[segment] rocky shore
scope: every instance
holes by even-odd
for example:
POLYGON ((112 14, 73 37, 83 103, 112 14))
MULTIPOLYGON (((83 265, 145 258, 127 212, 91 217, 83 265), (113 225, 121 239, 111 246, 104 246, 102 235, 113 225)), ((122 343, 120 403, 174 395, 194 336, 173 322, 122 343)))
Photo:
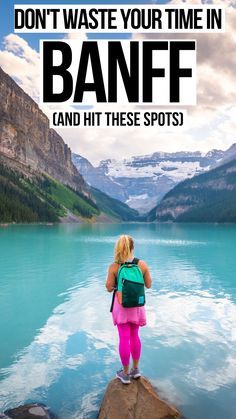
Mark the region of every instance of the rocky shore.
MULTIPOLYGON (((142 377, 140 379, 131 381, 131 384, 127 385, 122 384, 117 378, 110 381, 109 386, 108 384, 98 415, 98 419, 181 419, 180 413, 176 408, 160 398, 151 383, 146 378, 142 377)), ((0 413, 0 419, 61 419, 56 416, 44 405, 36 403, 24 405, 13 409, 9 409, 3 413, 0 413)))

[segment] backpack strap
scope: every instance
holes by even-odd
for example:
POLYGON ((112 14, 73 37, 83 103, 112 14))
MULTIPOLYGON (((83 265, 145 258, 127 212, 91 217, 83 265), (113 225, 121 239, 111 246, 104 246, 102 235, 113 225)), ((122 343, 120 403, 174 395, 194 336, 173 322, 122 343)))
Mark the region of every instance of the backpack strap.
POLYGON ((116 291, 117 291, 118 282, 117 281, 117 276, 115 279, 115 286, 113 292, 111 305, 110 310, 111 313, 113 310, 114 303, 116 291))
POLYGON ((124 265, 128 265, 133 264, 137 265, 140 259, 136 258, 132 258, 134 259, 130 262, 125 262, 120 264, 120 267, 124 265))
POLYGON ((117 288, 114 288, 112 299, 110 310, 111 313, 113 310, 114 303, 116 291, 117 291, 117 288))

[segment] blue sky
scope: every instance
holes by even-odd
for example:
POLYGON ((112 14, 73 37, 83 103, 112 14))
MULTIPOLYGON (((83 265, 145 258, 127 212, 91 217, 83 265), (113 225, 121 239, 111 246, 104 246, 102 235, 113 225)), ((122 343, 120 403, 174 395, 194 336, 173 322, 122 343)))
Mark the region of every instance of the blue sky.
MULTIPOLYGON (((14 33, 14 5, 21 4, 150 4, 154 2, 141 0, 135 1, 132 0, 128 1, 122 1, 90 0, 92 1, 84 0, 82 2, 75 0, 66 1, 60 0, 37 0, 33 1, 27 0, 18 1, 8 0, 2 0, 0 3, 0 41, 2 42, 3 38, 10 33, 14 33)), ((43 39, 48 38, 52 39, 55 38, 61 38, 60 34, 21 34, 20 36, 26 40, 33 48, 38 49, 39 39, 43 39)), ((119 38, 126 38, 130 36, 126 34, 118 34, 111 35, 110 33, 108 37, 119 38)), ((97 39, 106 37, 106 34, 100 34, 96 36, 97 39)), ((164 4, 168 2, 164 0, 161 0, 156 2, 159 4, 164 4)), ((88 38, 96 37, 95 36, 89 35, 88 38)))

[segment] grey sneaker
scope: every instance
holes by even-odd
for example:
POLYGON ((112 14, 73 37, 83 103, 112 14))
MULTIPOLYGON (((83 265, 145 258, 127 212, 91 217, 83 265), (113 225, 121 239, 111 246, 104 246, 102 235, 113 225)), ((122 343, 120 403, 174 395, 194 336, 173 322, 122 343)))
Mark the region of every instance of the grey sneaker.
POLYGON ((130 370, 130 374, 129 374, 131 378, 137 379, 141 377, 141 374, 138 368, 133 368, 130 370))
POLYGON ((116 376, 116 377, 120 379, 123 384, 129 384, 131 383, 129 374, 125 374, 122 368, 121 370, 117 371, 116 376))

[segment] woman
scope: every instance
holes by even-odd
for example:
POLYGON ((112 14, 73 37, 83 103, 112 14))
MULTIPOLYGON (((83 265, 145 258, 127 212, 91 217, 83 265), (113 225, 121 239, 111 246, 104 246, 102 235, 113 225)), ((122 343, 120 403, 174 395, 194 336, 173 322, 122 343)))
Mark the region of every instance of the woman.
MULTIPOLYGON (((125 384, 130 384, 130 378, 139 378, 141 375, 139 369, 139 362, 141 350, 141 343, 138 332, 139 332, 139 327, 146 325, 146 315, 144 306, 140 307, 125 308, 119 303, 116 292, 112 313, 114 325, 117 325, 119 336, 119 352, 121 361, 123 368, 117 372, 116 376, 125 384), (132 368, 129 373, 129 366, 130 354, 131 354, 133 362, 132 368)), ((119 268, 123 263, 133 261, 134 257, 134 242, 131 236, 123 235, 116 241, 114 256, 115 254, 115 262, 110 265, 106 283, 106 287, 109 292, 113 291, 116 285, 116 280, 119 268)), ((138 260, 138 266, 141 270, 143 275, 146 288, 150 288, 152 281, 147 264, 142 260, 138 260)))

